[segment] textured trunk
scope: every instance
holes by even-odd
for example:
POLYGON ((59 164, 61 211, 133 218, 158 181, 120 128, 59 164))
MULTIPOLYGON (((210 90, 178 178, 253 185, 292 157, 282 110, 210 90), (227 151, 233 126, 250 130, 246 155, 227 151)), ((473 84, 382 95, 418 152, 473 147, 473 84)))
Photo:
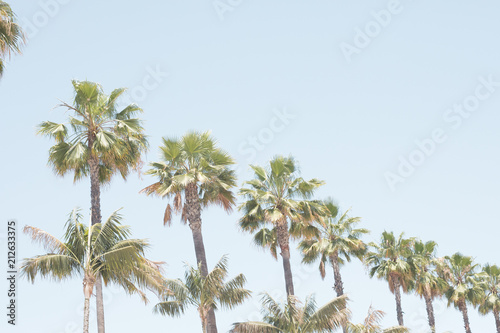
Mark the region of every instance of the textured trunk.
MULTIPOLYGON (((99 160, 96 156, 91 153, 89 160, 90 175, 91 191, 91 224, 93 225, 101 223, 100 192, 99 169, 99 160)), ((102 289, 102 282, 99 276, 97 280, 96 291, 96 297, 97 319, 98 333, 105 333, 104 313, 102 289)), ((94 139, 92 136, 89 140, 89 147, 90 153, 92 150, 93 143, 94 139)))
POLYGON ((99 169, 99 162, 96 156, 92 156, 89 160, 90 173, 91 191, 91 221, 92 225, 96 224, 101 222, 100 195, 99 169))
POLYGON ((399 326, 404 326, 403 315, 403 313, 401 303, 400 283, 398 277, 394 277, 394 291, 396 303, 397 318, 399 326))
MULTIPOLYGON (((195 183, 188 184, 185 192, 187 212, 186 213, 188 222, 192 232, 197 262, 200 267, 202 276, 208 276, 208 268, 202 234, 201 226, 202 222, 201 217, 201 206, 199 201, 198 188, 195 183)), ((209 309, 207 316, 206 333, 217 333, 216 319, 214 309, 209 309)))
POLYGON ((335 283, 334 287, 338 298, 344 294, 343 286, 338 259, 338 254, 336 251, 335 254, 330 256, 330 259, 333 269, 335 283))
POLYGON ((83 288, 85 301, 84 304, 84 316, 83 331, 84 333, 88 333, 89 331, 89 320, 90 304, 90 300, 93 290, 93 288, 95 281, 93 277, 86 274, 83 281, 83 288))
POLYGON ((493 310, 493 312, 496 324, 497 332, 498 333, 500 333, 500 315, 498 310, 493 310))
POLYGON ((424 292, 424 296, 428 318, 429 325, 432 333, 435 333, 435 320, 433 307, 431 294, 429 288, 425 288, 424 292))
POLYGON ((89 298, 85 298, 84 305, 84 318, 83 329, 83 333, 89 333, 89 310, 90 300, 89 298))
POLYGON ((99 275, 97 278, 95 288, 96 286, 96 302, 97 320, 98 333, 105 333, 104 312, 103 299, 102 286, 103 286, 101 277, 99 275))
MULTIPOLYGON (((335 283, 334 288, 338 297, 342 296, 344 294, 343 285, 338 259, 338 252, 335 252, 334 254, 330 256, 330 260, 332 265, 334 275, 334 279, 335 283)), ((343 333, 347 333, 347 328, 344 324, 342 328, 343 332, 343 333)))
POLYGON ((281 219, 276 226, 278 242, 281 250, 281 254, 283 262, 284 273, 286 288, 287 296, 295 295, 294 294, 293 277, 290 262, 289 238, 288 225, 286 219, 281 219))
POLYGON ((470 325, 468 315, 467 307, 465 303, 466 302, 462 300, 460 301, 459 302, 459 308, 462 313, 464 322, 464 326, 466 333, 471 333, 470 325))

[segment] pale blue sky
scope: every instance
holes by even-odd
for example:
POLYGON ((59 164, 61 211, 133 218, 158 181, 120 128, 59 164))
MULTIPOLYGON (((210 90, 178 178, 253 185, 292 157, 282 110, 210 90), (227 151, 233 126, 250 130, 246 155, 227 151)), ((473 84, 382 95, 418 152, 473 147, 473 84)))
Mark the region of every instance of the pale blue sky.
MULTIPOLYGON (((474 256, 479 263, 500 263, 496 247, 500 230, 498 204, 500 198, 498 112, 500 105, 500 80, 498 32, 500 4, 496 1, 402 1, 391 5, 391 1, 219 1, 233 6, 231 10, 219 14, 211 1, 143 1, 9 0, 31 37, 23 55, 12 58, 0 83, 0 103, 4 120, 0 134, 4 159, 2 164, 1 219, 16 218, 19 225, 36 225, 60 237, 67 213, 76 205, 88 210, 90 204, 87 180, 73 186, 71 177, 57 178, 46 164, 50 140, 35 136, 35 126, 43 120, 64 120, 63 109, 51 110, 61 100, 72 101, 71 79, 99 81, 107 92, 118 87, 130 87, 130 99, 144 108, 143 118, 151 146, 146 162, 157 160, 161 136, 179 136, 188 130, 211 130, 220 143, 239 163, 238 173, 240 182, 251 177, 248 163, 263 164, 276 154, 294 154, 306 178, 316 177, 327 181, 317 197, 333 196, 344 209, 351 207, 354 215, 363 217, 363 226, 372 230, 366 241, 377 240, 384 229, 439 242, 439 256, 459 251, 474 256), (431 138, 437 129, 441 138, 422 163, 392 186, 385 180, 389 172, 396 177, 401 159, 422 162, 417 143, 431 138), (340 46, 361 44, 360 30, 374 37, 347 60, 340 46), (472 111, 458 127, 454 105, 464 103, 472 111), (377 26, 373 12, 392 9, 391 18, 377 26), (277 115, 289 114, 285 120, 278 120, 277 115), (493 84, 480 83, 489 79, 493 84)), ((237 231, 238 212, 228 215, 215 208, 204 212, 204 236, 210 268, 225 252, 229 254, 231 276, 244 272, 255 297, 240 308, 218 313, 219 332, 226 332, 233 321, 258 318, 258 294, 264 290, 283 297, 284 283, 281 263, 251 244, 251 236, 237 231)), ((149 238, 153 245, 149 257, 167 262, 167 277, 182 277, 185 263, 195 263, 191 232, 176 219, 171 229, 161 226, 165 201, 137 194, 154 180, 133 175, 126 183, 117 178, 102 194, 103 217, 120 207, 135 236, 149 238)), ((8 332, 57 333, 81 331, 83 295, 79 279, 60 284, 42 280, 33 285, 20 279, 18 326, 8 332)), ((199 332, 201 327, 195 310, 176 320, 151 313, 154 298, 149 306, 114 289, 106 291, 106 322, 108 332, 199 332)), ((370 280, 359 263, 352 263, 342 270, 355 321, 361 321, 370 305, 387 312, 384 324, 396 324, 395 300, 383 281, 370 280)), ((297 294, 302 298, 315 291, 319 305, 334 297, 332 273, 322 282, 315 266, 301 268, 299 252, 292 251, 297 294)), ((403 296, 405 323, 417 333, 426 332, 425 303, 414 296, 403 296)), ((438 301, 435 307, 438 331, 463 332, 462 314, 438 301)), ((481 317, 469 308, 473 332, 494 332, 493 316, 481 317)), ((19 235, 20 258, 42 253, 42 249, 29 243, 25 235, 19 235)))

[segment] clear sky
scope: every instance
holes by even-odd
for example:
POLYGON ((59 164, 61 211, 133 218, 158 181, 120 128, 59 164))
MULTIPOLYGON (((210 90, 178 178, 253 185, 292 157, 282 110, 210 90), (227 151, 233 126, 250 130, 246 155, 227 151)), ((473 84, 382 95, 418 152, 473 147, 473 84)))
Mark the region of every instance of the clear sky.
MULTIPOLYGON (((299 161, 303 176, 327 181, 317 198, 332 197, 363 220, 363 226, 373 231, 365 240, 376 241, 383 229, 438 242, 440 256, 460 251, 475 258, 480 263, 500 263, 498 252, 500 183, 499 168, 500 48, 498 42, 500 2, 496 1, 301 1, 225 0, 183 1, 11 0, 11 4, 30 37, 23 55, 12 57, 0 82, 0 107, 2 112, 1 221, 14 217, 20 226, 34 225, 61 237, 66 216, 76 205, 88 211, 90 204, 88 180, 74 185, 71 177, 57 178, 46 164, 51 141, 35 135, 35 125, 45 120, 62 121, 65 116, 63 109, 53 109, 60 101, 72 101, 71 79, 99 81, 107 92, 119 87, 130 88, 127 100, 141 105, 151 148, 144 161, 157 161, 161 136, 179 136, 189 130, 209 130, 238 162, 239 182, 251 178, 248 163, 263 164, 276 154, 292 154, 299 161)), ((228 215, 216 208, 203 212, 203 228, 209 268, 224 254, 229 254, 230 276, 243 272, 255 297, 235 310, 216 313, 220 332, 226 332, 234 321, 259 318, 259 293, 267 291, 278 297, 285 296, 282 264, 251 244, 251 236, 237 230, 238 211, 228 215)), ((133 175, 125 182, 118 178, 102 192, 103 218, 120 207, 135 236, 151 240, 150 258, 167 261, 166 276, 174 278, 183 276, 185 262, 195 263, 194 248, 189 228, 180 224, 177 216, 171 228, 163 228, 162 219, 166 201, 139 195, 138 191, 154 181, 151 177, 133 175)), ((65 333, 81 331, 83 298, 81 281, 76 279, 62 283, 18 280, 19 303, 18 326, 8 332, 65 333)), ((195 309, 177 319, 152 314, 153 298, 147 306, 112 287, 106 291, 106 323, 108 332, 200 332, 200 324, 195 309)), ((395 301, 384 281, 370 280, 360 263, 352 263, 342 269, 346 290, 350 295, 354 321, 361 321, 370 305, 387 312, 384 325, 396 324, 395 301)), ((323 282, 315 266, 300 266, 300 255, 295 249, 292 253, 297 294, 302 298, 315 292, 319 305, 334 297, 332 273, 323 282)), ((426 332, 425 303, 410 294, 402 297, 406 324, 416 332, 426 332)), ((464 332, 461 313, 438 300, 435 305, 438 331, 464 332)), ((494 332, 493 316, 481 317, 470 307, 471 327, 474 332, 494 332)), ((42 249, 19 234, 19 258, 42 254, 42 249)), ((0 327, 7 328, 5 316, 0 327)), ((0 289, 7 290, 4 278, 0 289)))

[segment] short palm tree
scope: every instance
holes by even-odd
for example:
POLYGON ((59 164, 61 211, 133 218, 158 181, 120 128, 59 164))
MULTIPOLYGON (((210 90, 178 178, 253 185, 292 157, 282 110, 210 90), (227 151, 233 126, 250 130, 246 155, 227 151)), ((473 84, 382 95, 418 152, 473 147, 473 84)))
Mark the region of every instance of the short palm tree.
POLYGON ((20 25, 16 21, 16 17, 10 6, 5 1, 0 1, 0 77, 2 76, 4 69, 4 61, 6 57, 10 57, 11 53, 21 53, 21 48, 25 41, 25 36, 20 25))
POLYGON ((475 274, 479 264, 475 264, 472 257, 463 255, 459 253, 456 253, 451 256, 447 256, 438 260, 436 269, 440 277, 447 281, 448 285, 445 295, 448 300, 448 307, 452 304, 462 312, 464 322, 464 326, 466 333, 471 333, 470 325, 467 308, 467 302, 474 305, 477 304, 483 295, 483 291, 481 286, 478 282, 475 274))
POLYGON ((433 305, 432 303, 434 299, 443 295, 447 288, 447 283, 441 278, 437 276, 434 270, 435 257, 437 245, 434 241, 429 241, 425 243, 421 241, 417 241, 413 244, 413 248, 409 260, 411 265, 416 294, 425 300, 429 326, 432 332, 435 332, 435 321, 433 305))
POLYGON ((238 305, 243 303, 250 295, 250 291, 244 288, 247 279, 241 274, 226 282, 228 273, 227 268, 227 258, 225 255, 216 265, 214 269, 205 276, 201 273, 200 264, 196 270, 194 267, 189 267, 185 274, 184 281, 170 279, 166 281, 165 286, 167 291, 162 301, 154 307, 154 312, 164 315, 174 316, 178 316, 183 313, 188 306, 196 306, 202 323, 202 328, 204 333, 208 331, 208 313, 219 308, 231 309, 238 305))
MULTIPOLYGON (((53 138, 56 144, 49 149, 49 163, 57 175, 63 176, 69 173, 73 173, 74 182, 90 176, 91 216, 91 223, 94 225, 101 222, 100 186, 110 182, 113 175, 119 172, 125 180, 131 170, 138 170, 142 164, 141 155, 147 148, 147 142, 141 122, 136 115, 143 110, 135 104, 131 104, 121 109, 118 108, 118 101, 126 89, 122 88, 113 90, 109 96, 104 93, 102 88, 99 84, 87 81, 72 81, 75 95, 72 105, 63 102, 60 106, 71 112, 67 123, 43 122, 39 125, 38 134, 53 138)), ((96 282, 98 332, 104 333, 104 311, 102 299, 102 285, 101 280, 98 276, 96 282)))
MULTIPOLYGON (((172 199, 173 204, 167 204, 163 220, 165 225, 170 225, 172 217, 172 212, 181 213, 181 220, 189 223, 192 233, 197 262, 200 267, 202 276, 208 276, 208 269, 202 233, 202 223, 201 210, 211 205, 217 205, 223 207, 227 212, 231 212, 235 204, 235 198, 231 190, 236 184, 235 172, 229 167, 236 162, 227 153, 218 147, 216 142, 209 132, 200 133, 196 132, 189 132, 180 139, 163 138, 163 144, 160 148, 162 161, 149 164, 152 168, 145 173, 157 177, 157 182, 145 188, 141 192, 151 195, 155 195, 172 199)), ((208 315, 208 332, 213 333, 217 332, 215 313, 211 310, 208 315)))
POLYGON ((411 332, 406 327, 402 326, 395 326, 385 329, 380 326, 380 322, 385 314, 383 311, 373 309, 371 306, 368 311, 368 314, 363 323, 358 324, 348 323, 347 328, 347 333, 406 333, 411 332))
POLYGON ((483 287, 485 292, 481 300, 480 299, 479 311, 481 314, 486 315, 490 313, 493 313, 495 320, 497 331, 497 333, 500 333, 500 267, 493 265, 484 265, 481 275, 483 287))
POLYGON ((156 292, 159 296, 163 291, 163 279, 160 270, 161 263, 148 260, 144 257, 146 249, 149 245, 146 240, 138 239, 130 239, 130 228, 120 224, 121 217, 116 210, 104 224, 99 223, 88 227, 81 222, 82 216, 76 208, 69 216, 63 241, 36 227, 26 226, 23 231, 29 235, 32 240, 39 243, 46 249, 48 253, 24 260, 20 272, 33 283, 37 275, 59 280, 77 276, 83 277, 84 305, 84 333, 89 333, 89 303, 98 276, 102 276, 105 283, 114 283, 121 286, 127 293, 140 295, 144 302, 147 302, 146 294, 142 291, 146 288, 156 292))
POLYGON ((376 251, 367 253, 365 264, 371 268, 370 273, 370 277, 377 276, 377 278, 386 280, 388 282, 390 291, 395 295, 398 324, 404 327, 403 313, 401 303, 401 288, 405 293, 411 286, 411 268, 407 260, 411 253, 411 247, 414 239, 407 239, 403 238, 404 234, 402 232, 397 239, 393 232, 383 231, 380 244, 369 243, 376 251))
POLYGON ((338 297, 344 294, 342 278, 340 271, 340 266, 346 262, 350 262, 353 255, 362 261, 367 250, 367 245, 359 238, 364 234, 368 234, 368 229, 354 228, 354 226, 361 221, 361 217, 348 217, 348 211, 340 215, 337 207, 331 199, 324 203, 328 210, 328 218, 317 224, 319 237, 304 240, 300 242, 299 246, 303 255, 303 263, 312 263, 319 258, 320 262, 319 268, 321 276, 324 280, 326 273, 325 266, 328 261, 333 269, 335 285, 335 290, 338 297))
MULTIPOLYGON (((269 167, 251 166, 255 174, 255 179, 243 183, 249 187, 240 189, 240 194, 247 200, 238 208, 245 214, 240 220, 240 227, 245 231, 252 232, 263 231, 270 236, 275 235, 274 256, 278 245, 280 249, 283 263, 287 295, 294 295, 293 277, 290 262, 290 252, 289 245, 291 229, 305 229, 311 222, 321 220, 326 211, 322 203, 311 199, 316 189, 325 183, 317 179, 305 180, 299 176, 295 160, 291 157, 278 156, 269 162, 269 167), (272 229, 262 228, 270 224, 272 229)), ((271 243, 264 241, 270 248, 271 243)))
POLYGON ((244 322, 234 323, 231 332, 236 333, 304 333, 331 332, 345 325, 351 313, 346 308, 346 296, 337 297, 318 309, 314 297, 308 297, 302 307, 297 297, 292 295, 288 296, 286 304, 281 305, 270 296, 265 293, 262 297, 263 311, 264 317, 262 322, 244 322))

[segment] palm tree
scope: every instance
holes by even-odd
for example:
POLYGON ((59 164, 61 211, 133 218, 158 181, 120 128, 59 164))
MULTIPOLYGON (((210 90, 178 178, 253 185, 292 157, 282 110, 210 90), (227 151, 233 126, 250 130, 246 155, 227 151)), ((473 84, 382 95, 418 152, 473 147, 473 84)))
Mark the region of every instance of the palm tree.
POLYGON ((335 290, 338 297, 344 294, 342 278, 340 272, 340 265, 351 261, 351 256, 354 256, 362 260, 367 250, 367 246, 359 237, 370 232, 366 229, 355 229, 354 226, 361 221, 361 217, 348 217, 348 211, 339 216, 338 208, 330 199, 324 204, 328 210, 329 214, 328 218, 318 224, 318 231, 319 237, 311 239, 307 239, 300 242, 299 247, 302 250, 303 258, 302 262, 309 264, 320 258, 319 270, 322 278, 326 276, 325 265, 328 261, 333 269, 335 284, 335 290))
POLYGON ((484 315, 491 313, 493 313, 495 320, 497 331, 497 333, 500 333, 500 267, 494 265, 490 265, 488 264, 483 267, 481 274, 482 282, 484 289, 484 294, 480 302, 479 308, 479 312, 484 315))
POLYGON ((348 323, 347 328, 347 333, 406 333, 410 332, 409 329, 403 326, 395 326, 388 328, 384 329, 380 326, 380 322, 385 314, 384 312, 379 310, 374 310, 371 306, 368 311, 368 314, 363 323, 358 324, 348 323))
MULTIPOLYGON (((217 147, 215 139, 208 133, 189 132, 183 136, 180 140, 163 138, 163 145, 160 149, 162 161, 151 163, 151 169, 146 173, 157 177, 157 182, 145 188, 141 191, 149 195, 156 195, 173 199, 173 205, 167 204, 163 220, 165 225, 170 225, 172 217, 172 212, 181 213, 181 220, 189 223, 192 232, 197 262, 200 267, 202 276, 207 277, 208 269, 202 233, 202 222, 201 213, 202 209, 214 204, 223 207, 227 212, 231 212, 235 203, 234 195, 231 191, 232 187, 236 186, 235 172, 228 167, 235 162, 227 153, 217 147)), ((211 310, 208 315, 208 332, 213 333, 217 332, 215 313, 211 310)))
POLYGON ((466 333, 471 333, 470 325, 468 316, 467 303, 476 304, 481 299, 483 292, 481 287, 476 278, 475 272, 478 267, 474 262, 472 257, 466 256, 459 253, 456 253, 451 256, 447 256, 438 260, 437 265, 437 271, 441 278, 448 282, 448 287, 445 294, 448 300, 448 307, 452 304, 462 312, 464 323, 466 333))
POLYGON ((388 282, 390 291, 395 295, 398 324, 404 327, 403 314, 401 303, 401 288, 405 293, 411 286, 411 268, 406 259, 410 256, 413 239, 404 239, 402 232, 397 239, 392 232, 383 231, 380 244, 371 243, 369 244, 376 250, 367 254, 366 265, 371 268, 370 273, 370 277, 377 276, 377 278, 386 280, 388 282))
POLYGON ((98 276, 102 277, 105 283, 114 283, 124 288, 127 293, 140 295, 143 301, 147 304, 147 297, 141 289, 150 289, 160 295, 163 290, 163 279, 160 272, 160 267, 163 263, 150 261, 144 257, 145 251, 149 245, 146 240, 138 239, 130 239, 130 227, 121 225, 121 215, 116 211, 110 216, 104 224, 99 223, 88 227, 81 222, 82 218, 80 211, 76 209, 70 214, 65 227, 66 231, 62 241, 37 227, 27 226, 23 230, 33 241, 41 244, 48 253, 24 260, 20 270, 33 284, 37 276, 61 280, 76 276, 83 277, 84 305, 84 333, 89 333, 89 303, 98 276))
POLYGON ((2 76, 4 69, 4 61, 6 57, 10 57, 11 53, 21 53, 21 48, 25 41, 25 36, 20 25, 16 23, 16 17, 10 6, 4 1, 0 1, 0 77, 2 76))
POLYGON ((247 279, 241 274, 226 282, 228 273, 227 268, 227 258, 225 255, 216 265, 214 269, 205 276, 201 273, 201 263, 197 269, 189 267, 185 274, 184 281, 170 279, 166 281, 165 286, 167 290, 163 300, 154 307, 154 312, 164 315, 175 316, 180 316, 189 305, 196 306, 201 320, 203 332, 207 332, 208 326, 208 313, 212 310, 216 310, 220 307, 228 309, 231 309, 244 302, 250 295, 250 291, 244 288, 247 279))
MULTIPOLYGON (((251 165, 256 177, 252 180, 244 183, 250 187, 241 189, 240 194, 247 200, 238 208, 244 212, 244 216, 240 220, 240 226, 244 231, 253 232, 260 230, 268 234, 274 234, 282 255, 287 295, 294 295, 293 278, 290 263, 290 251, 289 247, 290 235, 290 230, 301 229, 314 221, 319 221, 325 213, 325 207, 318 201, 310 200, 317 188, 325 183, 317 179, 305 180, 299 176, 295 160, 291 157, 276 156, 269 164, 268 168, 251 165), (261 229, 268 224, 272 224, 272 229, 261 229)), ((276 242, 274 246, 276 256, 276 242)))
MULTIPOLYGON (((75 91, 75 95, 72 106, 64 102, 60 105, 73 113, 68 118, 68 122, 60 124, 48 121, 43 122, 39 125, 38 134, 54 138, 57 143, 49 149, 49 163, 57 175, 63 176, 72 171, 74 182, 90 175, 91 195, 91 225, 101 223, 100 194, 100 186, 110 182, 113 175, 119 172, 125 180, 131 170, 138 170, 141 165, 141 155, 147 148, 147 142, 140 120, 133 117, 143 110, 133 103, 120 110, 118 108, 118 98, 127 90, 123 88, 113 90, 109 96, 105 95, 102 88, 99 84, 87 81, 71 81, 75 91)), ((99 333, 104 333, 104 312, 102 298, 102 283, 100 277, 96 277, 96 292, 98 329, 99 333)))
POLYGON ((429 325, 432 332, 435 332, 435 321, 433 305, 432 303, 435 298, 443 295, 447 287, 446 281, 436 275, 434 269, 435 257, 437 245, 434 241, 429 241, 425 243, 421 241, 415 241, 409 261, 411 265, 413 278, 415 285, 415 291, 419 296, 425 300, 429 325))
POLYGON ((272 297, 267 294, 263 294, 262 299, 264 317, 262 322, 241 322, 233 324, 232 333, 302 333, 331 332, 337 329, 346 323, 351 313, 346 308, 346 296, 337 297, 318 309, 313 296, 307 297, 303 306, 300 306, 299 300, 293 295, 288 296, 287 303, 283 306, 276 302, 272 297))

